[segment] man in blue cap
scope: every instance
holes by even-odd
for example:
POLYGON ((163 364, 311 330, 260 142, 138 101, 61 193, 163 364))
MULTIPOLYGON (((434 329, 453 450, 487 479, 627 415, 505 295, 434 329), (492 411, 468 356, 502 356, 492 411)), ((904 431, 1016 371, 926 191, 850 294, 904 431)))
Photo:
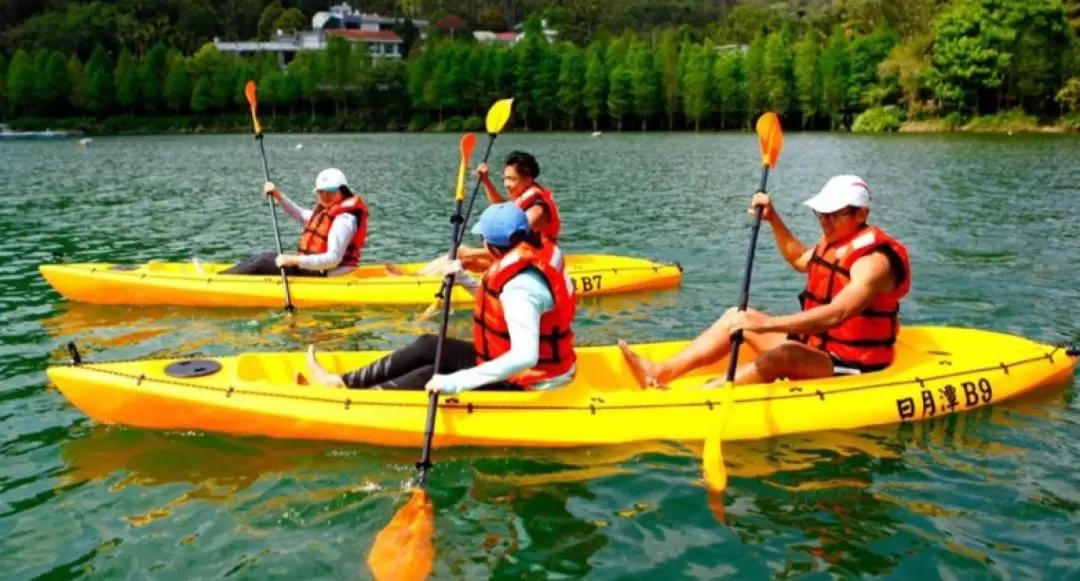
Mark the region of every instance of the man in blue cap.
POLYGON ((563 256, 558 247, 531 228, 526 213, 513 202, 491 205, 484 211, 471 233, 481 235, 485 247, 497 261, 485 271, 481 281, 477 281, 462 269, 460 261, 454 261, 445 267, 443 274, 455 274, 455 280, 476 297, 472 342, 446 337, 439 374, 433 373, 438 337, 432 334, 421 336, 410 344, 360 369, 340 375, 330 374, 317 363, 314 346, 309 347, 308 367, 317 383, 329 386, 354 388, 420 389, 452 394, 479 388, 505 390, 545 390, 563 386, 571 381, 576 371, 576 358, 571 327, 576 305, 572 282, 565 272, 563 256))

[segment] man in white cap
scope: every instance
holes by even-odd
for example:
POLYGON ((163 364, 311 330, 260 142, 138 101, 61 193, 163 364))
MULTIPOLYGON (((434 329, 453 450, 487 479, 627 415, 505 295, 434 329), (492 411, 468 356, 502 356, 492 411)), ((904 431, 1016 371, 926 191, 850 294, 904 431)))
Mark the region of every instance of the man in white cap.
POLYGON ((299 241, 297 254, 260 253, 225 270, 219 274, 262 275, 275 275, 284 267, 288 274, 295 276, 339 276, 353 271, 359 264, 366 237, 369 211, 362 198, 350 189, 344 173, 336 168, 328 168, 318 174, 313 191, 317 203, 313 210, 302 208, 283 194, 270 181, 264 184, 264 194, 278 203, 289 216, 305 226, 299 241))
MULTIPOLYGON (((911 287, 911 273, 907 250, 901 243, 868 222, 870 191, 865 181, 851 174, 832 177, 818 194, 803 203, 815 212, 823 233, 816 247, 807 248, 786 227, 766 194, 758 192, 752 199, 751 212, 762 206, 764 220, 770 224, 780 254, 796 271, 807 274, 807 284, 800 296, 801 312, 780 316, 770 316, 752 309, 741 312, 733 307, 682 351, 666 361, 652 362, 632 352, 624 341, 618 342, 631 369, 643 386, 661 387, 693 369, 716 362, 729 354, 733 332, 742 329, 744 340, 757 357, 738 368, 735 384, 766 383, 782 378, 802 380, 883 370, 893 362, 895 342, 899 331, 899 304, 911 287)), ((711 384, 721 384, 727 378, 721 377, 711 384)))

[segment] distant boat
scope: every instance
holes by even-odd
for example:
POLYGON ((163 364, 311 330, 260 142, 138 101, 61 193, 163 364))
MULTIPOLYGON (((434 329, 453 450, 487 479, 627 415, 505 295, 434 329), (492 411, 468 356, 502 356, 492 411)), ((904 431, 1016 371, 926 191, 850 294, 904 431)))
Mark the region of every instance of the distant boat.
POLYGON ((84 132, 76 130, 72 131, 63 130, 59 131, 46 130, 44 131, 12 131, 5 124, 0 124, 0 140, 42 139, 63 139, 83 136, 84 132))
POLYGON ((602 132, 598 131, 594 131, 591 135, 593 137, 598 137, 602 135, 602 132))
POLYGON ((81 147, 89 147, 92 142, 92 138, 83 138, 79 140, 78 145, 81 147))

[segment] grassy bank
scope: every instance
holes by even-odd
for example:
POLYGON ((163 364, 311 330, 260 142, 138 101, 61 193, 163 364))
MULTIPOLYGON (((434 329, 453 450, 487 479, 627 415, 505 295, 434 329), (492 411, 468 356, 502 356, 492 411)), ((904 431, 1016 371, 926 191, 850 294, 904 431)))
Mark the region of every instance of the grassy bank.
POLYGON ((853 131, 870 133, 879 132, 929 133, 963 132, 968 133, 1070 133, 1080 131, 1080 116, 1070 116, 1057 119, 1041 120, 1018 109, 993 115, 968 117, 953 114, 943 118, 929 118, 906 120, 902 111, 892 106, 892 108, 876 108, 868 110, 857 117, 853 126, 853 131))

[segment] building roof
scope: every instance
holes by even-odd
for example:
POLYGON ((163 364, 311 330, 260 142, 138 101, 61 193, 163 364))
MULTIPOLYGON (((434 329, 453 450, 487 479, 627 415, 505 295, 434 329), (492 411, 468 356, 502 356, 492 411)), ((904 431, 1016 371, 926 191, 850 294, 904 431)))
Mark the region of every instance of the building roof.
POLYGON ((398 35, 391 31, 383 31, 356 29, 326 29, 322 31, 328 36, 341 36, 351 41, 383 42, 388 43, 403 43, 403 41, 398 35))

